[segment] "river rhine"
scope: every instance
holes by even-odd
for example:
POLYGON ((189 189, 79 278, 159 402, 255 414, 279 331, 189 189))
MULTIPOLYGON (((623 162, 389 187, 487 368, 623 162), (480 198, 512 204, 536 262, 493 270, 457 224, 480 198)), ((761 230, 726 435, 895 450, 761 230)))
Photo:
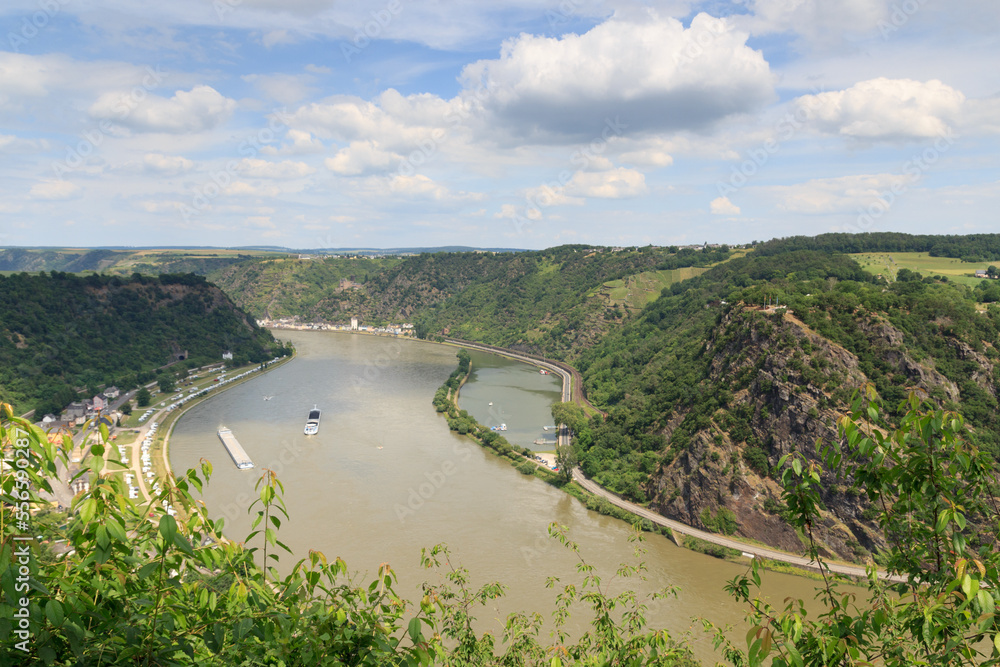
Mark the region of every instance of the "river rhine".
MULTIPOLYGON (((227 537, 238 540, 250 530, 247 512, 261 468, 273 468, 284 485, 289 516, 278 536, 301 558, 312 548, 345 560, 359 575, 355 583, 368 583, 381 562, 389 562, 399 577, 398 594, 417 601, 420 582, 441 580, 438 574, 420 567, 420 548, 447 542, 457 563, 469 569, 475 583, 502 581, 510 590, 498 608, 480 609, 476 616, 485 622, 516 610, 550 612, 555 594, 544 585, 550 574, 580 585, 573 555, 546 535, 550 521, 566 526, 587 560, 611 583, 620 562, 634 562, 627 524, 586 510, 579 501, 534 477, 526 476, 468 439, 451 433, 430 403, 434 393, 456 366, 456 348, 429 343, 340 333, 277 331, 277 336, 293 341, 299 355, 293 361, 192 408, 176 425, 170 443, 171 464, 177 473, 194 466, 204 456, 216 469, 203 497, 213 517, 225 517, 227 537), (230 427, 256 465, 254 470, 237 470, 215 433, 222 426, 230 427), (320 432, 314 436, 302 435, 306 413, 315 404, 323 411, 320 432)), ((672 584, 681 588, 678 598, 650 603, 649 620, 652 628, 666 627, 676 639, 690 628, 696 654, 708 665, 716 659, 709 640, 691 618, 704 617, 718 623, 743 627, 744 612, 723 591, 724 584, 746 568, 679 548, 664 537, 646 534, 647 583, 628 582, 627 587, 647 592, 672 584)), ((559 381, 529 366, 492 355, 473 352, 475 375, 463 390, 461 404, 485 424, 506 423, 508 440, 525 445, 546 435, 541 426, 550 425, 549 404, 559 398, 559 381)), ((767 572, 765 593, 778 605, 788 596, 811 600, 814 581, 767 572)), ((286 568, 296 560, 286 554, 282 562, 286 568)), ((581 608, 574 617, 582 622, 586 615, 581 608)))

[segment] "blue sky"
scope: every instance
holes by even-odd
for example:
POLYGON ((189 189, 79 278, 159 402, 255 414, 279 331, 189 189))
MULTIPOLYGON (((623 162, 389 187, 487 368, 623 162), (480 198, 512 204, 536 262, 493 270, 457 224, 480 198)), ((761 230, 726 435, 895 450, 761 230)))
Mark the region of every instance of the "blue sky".
POLYGON ((0 8, 0 245, 278 245, 298 248, 462 245, 538 248, 567 243, 619 245, 729 242, 835 231, 1000 232, 1000 6, 993 0, 799 0, 501 1, 181 0, 154 5, 134 0, 6 0, 0 8))

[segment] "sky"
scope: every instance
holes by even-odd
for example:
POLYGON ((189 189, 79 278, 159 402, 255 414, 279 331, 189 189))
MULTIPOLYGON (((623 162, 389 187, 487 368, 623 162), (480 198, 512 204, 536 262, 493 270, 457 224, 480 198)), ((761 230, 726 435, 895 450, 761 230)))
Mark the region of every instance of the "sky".
POLYGON ((1000 232, 1000 7, 996 0, 493 0, 169 0, 4 0, 0 8, 0 246, 280 246, 292 248, 471 246, 541 248, 570 243, 609 245, 734 244, 800 234, 889 231, 938 234, 1000 232))

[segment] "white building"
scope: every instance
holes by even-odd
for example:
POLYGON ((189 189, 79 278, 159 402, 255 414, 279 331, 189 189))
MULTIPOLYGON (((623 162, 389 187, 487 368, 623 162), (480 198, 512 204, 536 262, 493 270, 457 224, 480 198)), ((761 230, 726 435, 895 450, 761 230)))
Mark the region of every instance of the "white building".
POLYGON ((359 322, 357 317, 352 317, 351 320, 351 330, 355 331, 359 329, 359 322))

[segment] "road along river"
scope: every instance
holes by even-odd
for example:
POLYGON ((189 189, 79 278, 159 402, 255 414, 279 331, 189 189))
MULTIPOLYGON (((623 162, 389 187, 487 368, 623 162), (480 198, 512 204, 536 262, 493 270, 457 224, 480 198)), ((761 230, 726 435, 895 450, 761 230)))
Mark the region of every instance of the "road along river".
MULTIPOLYGON (((419 565, 420 549, 444 542, 450 546, 454 561, 470 569, 474 584, 497 580, 509 586, 508 596, 495 608, 481 609, 476 616, 487 625, 514 610, 536 610, 546 615, 553 607, 554 593, 544 587, 548 575, 579 584, 573 555, 546 536, 550 521, 565 525, 590 565, 595 565, 613 591, 627 587, 612 581, 620 562, 634 562, 627 524, 586 510, 579 501, 531 476, 526 476, 466 438, 453 434, 430 404, 435 391, 456 367, 455 347, 412 341, 342 333, 278 331, 298 348, 296 360, 192 408, 173 429, 169 453, 175 473, 196 465, 201 456, 211 460, 216 471, 203 497, 213 517, 225 517, 227 536, 238 541, 250 531, 247 509, 255 496, 253 486, 264 468, 274 469, 285 486, 289 518, 278 535, 300 558, 311 548, 324 552, 328 558, 341 557, 360 574, 359 583, 374 576, 380 563, 389 562, 399 577, 398 593, 416 600, 420 582, 439 578, 419 565), (230 428, 258 467, 237 471, 216 434, 222 426, 230 428), (316 436, 302 435, 307 413, 314 404, 322 410, 321 428, 316 436)), ((667 628, 675 637, 694 627, 693 643, 700 658, 711 665, 717 657, 692 616, 742 628, 744 612, 723 592, 723 585, 746 568, 679 548, 663 536, 646 537, 647 583, 628 581, 627 586, 647 593, 670 584, 682 588, 677 599, 651 603, 648 616, 653 628, 667 628)), ((503 365, 524 369, 521 363, 493 356, 493 369, 478 376, 474 384, 488 402, 490 376, 500 377, 503 407, 515 424, 531 409, 544 416, 560 394, 558 384, 515 390, 503 365)), ((786 597, 811 600, 815 581, 767 572, 764 592, 778 605, 786 597)), ((581 610, 576 629, 588 620, 581 610)))

